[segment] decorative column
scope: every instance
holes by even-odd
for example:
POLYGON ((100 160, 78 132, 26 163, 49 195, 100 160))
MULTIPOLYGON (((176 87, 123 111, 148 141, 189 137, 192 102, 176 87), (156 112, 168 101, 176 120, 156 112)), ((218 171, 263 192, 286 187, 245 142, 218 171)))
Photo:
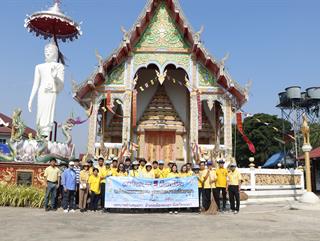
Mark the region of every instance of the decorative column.
POLYGON ((97 129, 97 120, 99 105, 99 103, 94 103, 92 113, 89 119, 88 134, 87 155, 88 154, 89 154, 93 156, 95 155, 95 148, 97 129))
POLYGON ((300 201, 303 203, 312 204, 320 204, 320 200, 317 195, 312 192, 311 174, 310 157, 310 151, 312 150, 312 146, 310 144, 310 129, 307 118, 306 114, 304 112, 303 117, 303 122, 301 127, 301 131, 303 135, 303 144, 302 149, 304 153, 305 159, 305 169, 306 189, 307 189, 305 193, 301 196, 300 201))
POLYGON ((131 122, 131 113, 132 93, 130 90, 126 90, 125 94, 124 92, 123 105, 123 119, 122 138, 122 143, 124 143, 128 141, 130 141, 131 122))
POLYGON ((134 87, 132 79, 133 73, 133 62, 132 64, 133 59, 131 56, 127 61, 125 67, 125 82, 124 82, 126 90, 123 96, 123 118, 122 139, 122 143, 124 143, 130 141, 131 135, 131 117, 132 97, 132 90, 134 87))
POLYGON ((224 112, 224 143, 226 151, 226 155, 229 156, 233 155, 232 154, 232 108, 230 99, 225 101, 224 112))
MULTIPOLYGON (((192 56, 191 63, 191 67, 192 69, 190 79, 190 83, 192 88, 189 89, 190 93, 190 124, 189 141, 189 145, 187 151, 189 154, 190 152, 190 158, 193 158, 192 152, 191 150, 192 144, 198 144, 198 129, 199 125, 198 120, 198 113, 197 90, 198 86, 197 71, 197 65, 196 58, 192 56)), ((194 160, 190 160, 188 161, 192 161, 194 160)))
POLYGON ((198 110, 197 95, 196 91, 192 91, 190 94, 190 145, 193 144, 198 144, 198 110))

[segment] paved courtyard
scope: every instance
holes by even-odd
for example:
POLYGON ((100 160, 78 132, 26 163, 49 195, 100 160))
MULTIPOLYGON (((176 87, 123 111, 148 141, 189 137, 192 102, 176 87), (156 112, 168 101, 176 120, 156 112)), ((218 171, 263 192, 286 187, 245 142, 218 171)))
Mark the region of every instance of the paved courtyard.
POLYGON ((191 213, 183 213, 176 215, 166 214, 124 214, 84 213, 64 214, 62 210, 47 213, 39 209, 9 208, 0 208, 0 240, 6 241, 17 240, 31 241, 36 240, 78 240, 139 241, 156 241, 160 240, 171 241, 181 240, 186 241, 228 240, 237 241, 245 240, 264 241, 282 240, 291 241, 300 241, 320 241, 320 211, 312 211, 290 210, 287 204, 266 204, 264 205, 253 205, 243 208, 240 213, 236 215, 229 213, 213 216, 202 215, 191 213))

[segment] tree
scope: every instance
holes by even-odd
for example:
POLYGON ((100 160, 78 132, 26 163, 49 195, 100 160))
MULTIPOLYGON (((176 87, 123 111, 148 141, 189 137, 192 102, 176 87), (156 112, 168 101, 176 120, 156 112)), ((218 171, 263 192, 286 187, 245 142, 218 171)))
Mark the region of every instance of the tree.
MULTIPOLYGON (((261 113, 253 115, 255 116, 245 118, 243 122, 243 126, 244 132, 252 142, 255 146, 256 150, 256 154, 252 154, 249 150, 247 145, 238 130, 236 132, 236 159, 240 166, 244 167, 248 167, 249 161, 248 162, 249 157, 255 157, 255 166, 262 166, 267 159, 273 154, 283 150, 283 124, 284 124, 284 133, 288 133, 291 129, 291 124, 286 120, 283 122, 283 120, 275 115, 272 115, 261 113)), ((286 144, 286 149, 288 150, 292 148, 292 143, 286 144)))
POLYGON ((313 123, 311 124, 310 125, 310 142, 312 147, 315 148, 319 147, 320 145, 320 124, 318 123, 313 123))

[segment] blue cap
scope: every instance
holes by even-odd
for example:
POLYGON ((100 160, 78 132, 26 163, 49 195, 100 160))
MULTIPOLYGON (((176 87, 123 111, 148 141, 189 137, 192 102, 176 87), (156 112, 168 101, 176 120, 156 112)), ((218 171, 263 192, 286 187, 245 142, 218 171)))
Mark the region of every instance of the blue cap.
POLYGON ((225 161, 221 159, 221 160, 218 161, 219 165, 220 163, 224 164, 225 162, 225 161))
POLYGON ((213 162, 212 161, 208 161, 207 164, 209 166, 213 165, 213 162))

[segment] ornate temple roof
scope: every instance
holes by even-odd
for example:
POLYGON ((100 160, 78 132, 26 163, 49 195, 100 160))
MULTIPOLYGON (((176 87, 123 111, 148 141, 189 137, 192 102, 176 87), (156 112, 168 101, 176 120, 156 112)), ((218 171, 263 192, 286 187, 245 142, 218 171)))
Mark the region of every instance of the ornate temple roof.
MULTIPOLYGON (((2 113, 0 113, 0 135, 3 136, 8 136, 10 137, 12 129, 12 118, 2 113)), ((28 127, 26 127, 23 136, 26 138, 28 138, 28 134, 30 134, 30 132, 33 136, 34 138, 36 135, 36 131, 28 127)))
MULTIPOLYGON (((209 53, 201 42, 200 39, 200 33, 195 33, 185 17, 178 0, 149 0, 146 5, 135 24, 130 31, 124 33, 123 41, 117 49, 108 57, 104 60, 103 65, 104 72, 108 74, 116 67, 124 61, 134 51, 134 47, 140 40, 151 21, 159 5, 163 1, 166 5, 167 9, 175 24, 183 36, 183 37, 191 47, 191 52, 196 59, 198 61, 210 71, 213 76, 217 79, 217 83, 222 87, 237 100, 238 106, 242 106, 248 99, 247 90, 241 87, 237 82, 232 79, 225 69, 223 64, 216 61, 209 53)), ((96 87, 102 85, 105 81, 104 75, 100 73, 98 69, 95 70, 91 76, 80 85, 75 93, 74 97, 79 103, 85 107, 88 107, 84 100, 88 94, 96 87)))

